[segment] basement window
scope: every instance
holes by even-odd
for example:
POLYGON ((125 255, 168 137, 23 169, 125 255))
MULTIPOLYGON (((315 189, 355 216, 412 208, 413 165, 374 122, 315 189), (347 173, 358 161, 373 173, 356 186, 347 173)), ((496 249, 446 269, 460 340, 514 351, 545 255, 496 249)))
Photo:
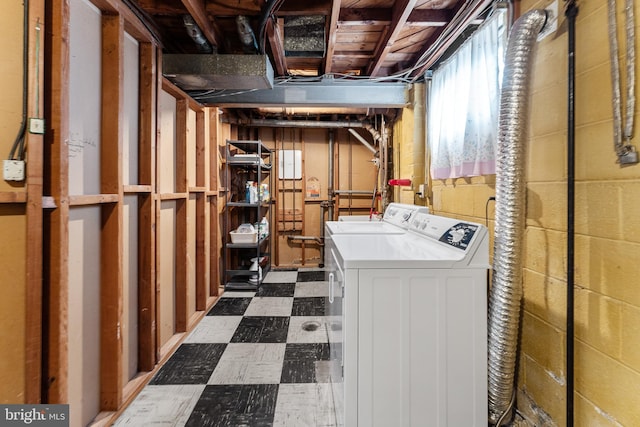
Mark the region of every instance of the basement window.
POLYGON ((427 143, 431 153, 431 175, 433 179, 442 179, 495 174, 495 151, 497 140, 500 92, 507 34, 507 11, 497 11, 445 61, 433 73, 429 90, 427 143))

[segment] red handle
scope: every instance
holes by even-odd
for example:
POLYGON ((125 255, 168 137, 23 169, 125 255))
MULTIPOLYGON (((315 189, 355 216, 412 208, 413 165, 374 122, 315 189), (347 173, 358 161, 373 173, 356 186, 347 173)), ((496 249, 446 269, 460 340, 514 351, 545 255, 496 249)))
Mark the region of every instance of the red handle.
POLYGON ((411 180, 409 179, 392 179, 388 181, 388 184, 391 186, 411 186, 411 180))

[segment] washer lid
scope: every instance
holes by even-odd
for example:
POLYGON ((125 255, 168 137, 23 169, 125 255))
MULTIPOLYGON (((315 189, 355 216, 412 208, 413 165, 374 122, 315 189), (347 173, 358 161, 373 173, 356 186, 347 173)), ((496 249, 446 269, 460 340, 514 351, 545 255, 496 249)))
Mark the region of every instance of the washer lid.
POLYGON ((346 268, 489 268, 488 253, 488 235, 486 227, 476 224, 464 223, 475 226, 473 232, 468 239, 457 240, 458 236, 451 233, 458 233, 459 227, 459 221, 447 218, 444 222, 437 219, 428 224, 439 226, 430 229, 424 234, 412 230, 402 234, 335 234, 331 236, 340 258, 346 268), (431 236, 437 227, 443 229, 441 234, 431 236), (451 228, 442 227, 451 220, 451 228), (464 245, 456 244, 464 241, 464 245))
POLYGON ((407 231, 404 229, 388 223, 379 221, 374 222, 340 221, 329 221, 325 223, 328 231, 330 235, 339 234, 374 234, 378 233, 391 234, 402 234, 407 231))

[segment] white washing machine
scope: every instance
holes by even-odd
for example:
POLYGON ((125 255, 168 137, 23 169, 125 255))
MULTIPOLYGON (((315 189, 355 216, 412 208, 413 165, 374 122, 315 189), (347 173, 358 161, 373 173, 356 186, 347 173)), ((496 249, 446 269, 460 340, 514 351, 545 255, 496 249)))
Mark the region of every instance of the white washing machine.
POLYGON ((332 378, 338 424, 351 427, 424 426, 487 426, 487 271, 489 267, 488 234, 483 225, 418 212, 410 220, 405 234, 334 234, 328 243, 325 264, 329 269, 330 302, 327 313, 333 330, 341 329, 343 334, 334 334, 331 342, 332 378))
POLYGON ((369 220, 367 215, 366 220, 345 220, 343 216, 337 221, 327 221, 325 224, 325 237, 330 239, 333 234, 374 234, 378 233, 391 234, 401 234, 405 233, 410 220, 419 212, 428 213, 428 208, 423 206, 395 203, 391 203, 387 208, 381 220, 369 220))
POLYGON ((354 221, 358 222, 371 221, 379 221, 383 218, 377 215, 341 215, 338 217, 338 221, 345 222, 349 222, 354 221))

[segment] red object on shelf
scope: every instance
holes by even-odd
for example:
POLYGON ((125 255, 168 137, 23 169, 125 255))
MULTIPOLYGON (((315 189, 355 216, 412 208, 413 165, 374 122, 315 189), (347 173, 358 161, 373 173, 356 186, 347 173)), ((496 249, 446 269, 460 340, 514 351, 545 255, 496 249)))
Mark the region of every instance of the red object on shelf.
POLYGON ((388 181, 388 184, 391 186, 411 186, 411 180, 409 179, 392 179, 388 181))

